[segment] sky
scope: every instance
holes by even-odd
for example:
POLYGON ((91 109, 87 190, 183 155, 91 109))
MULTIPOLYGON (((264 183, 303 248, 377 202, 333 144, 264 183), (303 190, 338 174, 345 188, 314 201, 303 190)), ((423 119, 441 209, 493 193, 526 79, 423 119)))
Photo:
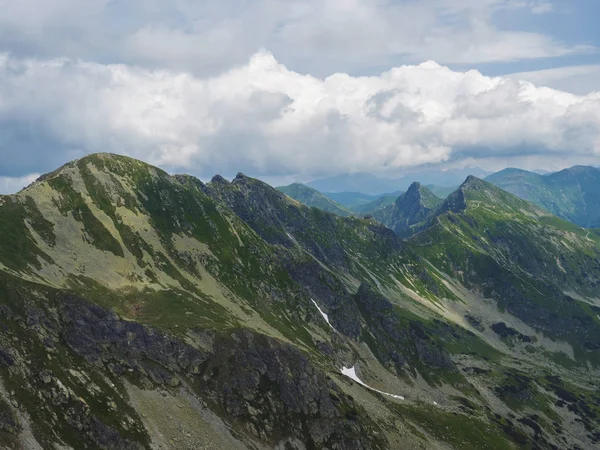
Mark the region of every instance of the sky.
POLYGON ((188 173, 207 179, 217 172, 229 177, 239 171, 273 181, 307 180, 342 173, 364 171, 392 177, 417 168, 481 167, 489 171, 510 167, 556 170, 575 164, 600 164, 600 34, 596 23, 600 13, 600 0, 220 0, 0 0, 0 192, 11 192, 68 161, 95 152, 112 152, 136 157, 174 173, 188 173))

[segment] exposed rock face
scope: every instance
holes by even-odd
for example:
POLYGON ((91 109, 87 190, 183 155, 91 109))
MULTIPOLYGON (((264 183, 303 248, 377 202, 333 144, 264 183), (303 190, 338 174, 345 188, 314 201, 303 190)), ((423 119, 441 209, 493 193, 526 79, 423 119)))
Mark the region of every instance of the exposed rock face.
MULTIPOLYGON (((352 414, 358 412, 351 405, 350 400, 336 387, 334 383, 317 370, 303 354, 292 346, 280 343, 272 339, 245 331, 241 331, 217 338, 214 348, 214 355, 202 369, 202 381, 198 387, 233 417, 244 422, 253 434, 272 441, 276 436, 296 438, 305 444, 307 448, 333 448, 356 449, 370 448, 376 441, 369 443, 365 438, 373 434, 373 426, 354 420, 352 414), (341 413, 342 406, 354 412, 341 413)), ((288 439, 290 447, 294 439, 288 439)))
POLYGON ((389 228, 395 231, 398 235, 403 236, 411 234, 411 228, 416 225, 427 220, 431 214, 443 201, 437 197, 428 189, 417 182, 414 182, 405 193, 399 196, 393 204, 386 207, 373 213, 374 217, 389 228))
POLYGON ((192 374, 198 373, 200 365, 206 361, 208 356, 177 340, 135 322, 123 321, 112 311, 101 308, 71 294, 63 294, 61 298, 61 315, 63 322, 62 336, 66 344, 91 363, 111 363, 111 370, 118 374, 128 369, 132 369, 147 374, 155 383, 168 384, 175 373, 192 374), (151 361, 156 364, 148 364, 147 361, 151 361))
POLYGON ((393 313, 393 305, 371 285, 367 283, 362 283, 356 295, 357 302, 362 310, 367 311, 368 323, 368 332, 374 335, 379 345, 375 350, 379 352, 379 357, 385 364, 391 362, 397 373, 401 374, 407 370, 414 371, 416 367, 428 367, 432 369, 457 370, 448 353, 418 321, 410 320, 403 320, 393 313))
POLYGON ((14 413, 11 406, 7 403, 0 397, 0 438, 3 432, 10 435, 14 435, 18 432, 19 428, 19 424, 17 418, 14 413))
POLYGON ((307 290, 311 297, 318 300, 320 304, 325 305, 329 315, 332 325, 339 331, 352 338, 356 338, 360 335, 361 327, 361 319, 359 311, 351 296, 341 282, 326 271, 325 272, 315 260, 309 260, 302 262, 290 262, 287 268, 289 274, 296 282, 307 290))
MULTIPOLYGON (((355 449, 385 448, 385 441, 376 436, 377 427, 355 407, 353 400, 344 394, 295 347, 272 338, 245 330, 222 333, 195 331, 198 335, 204 334, 209 347, 200 350, 174 337, 138 323, 123 320, 112 311, 104 309, 70 293, 58 293, 58 316, 54 317, 32 305, 28 308, 27 324, 43 339, 52 338, 54 342, 63 342, 92 367, 105 369, 116 378, 133 377, 147 386, 177 387, 184 380, 207 402, 240 427, 239 431, 266 444, 299 450, 324 448, 355 449)), ((100 448, 113 450, 130 450, 144 448, 140 443, 130 441, 95 415, 86 402, 62 382, 59 374, 47 369, 39 372, 40 391, 50 403, 63 409, 65 422, 100 448)), ((12 414, 0 406, 0 431, 14 432, 19 424, 12 414)), ((5 362, 15 363, 8 353, 3 353, 5 362)))

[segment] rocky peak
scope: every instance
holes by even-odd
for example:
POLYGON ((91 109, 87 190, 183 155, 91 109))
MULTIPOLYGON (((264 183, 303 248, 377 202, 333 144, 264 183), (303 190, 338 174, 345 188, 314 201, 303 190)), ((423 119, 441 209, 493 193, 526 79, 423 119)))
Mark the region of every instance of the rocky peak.
POLYGON ((210 182, 210 184, 221 185, 228 185, 231 183, 219 174, 217 174, 213 176, 210 182))
POLYGON ((472 175, 469 175, 460 187, 460 189, 465 190, 474 189, 472 190, 483 189, 486 187, 486 183, 482 180, 472 175))
POLYGON ((403 236, 410 232, 411 227, 427 219, 432 212, 436 210, 442 201, 429 190, 418 182, 414 182, 410 186, 408 190, 397 198, 395 203, 375 213, 374 216, 378 221, 395 231, 398 235, 403 236))
POLYGON ((399 205, 404 205, 408 203, 412 203, 412 204, 420 202, 422 197, 421 193, 422 185, 418 182, 413 182, 409 187, 405 193, 401 195, 397 198, 395 203, 399 205))
POLYGON ((421 183, 417 181, 416 181, 412 183, 411 184, 407 190, 407 193, 413 191, 420 191, 421 187, 421 183))

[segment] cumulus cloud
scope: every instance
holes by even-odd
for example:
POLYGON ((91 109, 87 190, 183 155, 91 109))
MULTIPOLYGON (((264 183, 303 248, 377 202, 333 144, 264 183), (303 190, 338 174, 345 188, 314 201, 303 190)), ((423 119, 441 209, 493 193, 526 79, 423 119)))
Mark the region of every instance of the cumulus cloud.
POLYGON ((340 73, 322 79, 289 70, 265 50, 254 55, 246 64, 214 77, 198 77, 186 73, 75 61, 67 59, 23 60, 4 55, 0 62, 0 176, 11 176, 38 171, 41 166, 49 170, 65 161, 89 152, 110 151, 132 156, 175 170, 209 176, 218 172, 228 174, 243 171, 254 175, 301 176, 357 171, 396 171, 417 165, 450 161, 484 162, 489 159, 539 156, 564 159, 600 157, 600 93, 579 96, 507 78, 482 76, 478 71, 456 72, 434 62, 398 67, 377 76, 355 77, 340 73))
POLYGON ((559 67, 555 68, 535 71, 510 74, 510 78, 518 80, 527 80, 537 85, 541 85, 577 94, 584 95, 596 91, 600 91, 600 63, 593 65, 586 65, 559 67))

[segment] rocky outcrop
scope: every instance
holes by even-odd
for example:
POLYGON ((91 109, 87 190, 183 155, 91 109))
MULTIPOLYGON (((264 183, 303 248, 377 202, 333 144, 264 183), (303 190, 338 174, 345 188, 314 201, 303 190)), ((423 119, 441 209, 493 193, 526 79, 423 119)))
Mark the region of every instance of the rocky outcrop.
POLYGON ((293 440, 300 440, 308 448, 334 448, 355 449, 370 448, 377 443, 375 439, 371 441, 374 429, 373 424, 363 421, 350 399, 341 392, 331 380, 315 368, 306 356, 294 347, 242 329, 227 336, 218 336, 214 346, 214 355, 202 369, 202 380, 197 386, 210 400, 221 407, 232 417, 243 422, 248 430, 253 434, 273 443, 280 437, 287 441, 286 448, 293 448, 293 440))
MULTIPOLYGON (((385 440, 377 436, 378 427, 320 370, 297 348, 270 337, 242 329, 222 332, 196 330, 189 333, 205 343, 202 347, 193 347, 178 337, 135 322, 124 320, 114 313, 71 293, 58 293, 56 297, 56 314, 49 314, 45 309, 29 304, 25 321, 42 342, 51 339, 53 343, 52 353, 60 355, 64 352, 63 344, 74 354, 82 358, 91 369, 105 371, 117 379, 135 380, 147 388, 158 387, 165 389, 188 386, 215 411, 251 440, 257 440, 267 445, 297 450, 327 448, 352 449, 386 448, 385 440)), ((76 393, 61 373, 41 368, 27 389, 40 395, 51 407, 62 411, 65 423, 101 449, 130 450, 145 448, 145 444, 124 437, 123 433, 96 415, 96 404, 87 402, 76 393)), ((15 422, 0 409, 0 431, 15 429, 15 422)), ((2 359, 5 368, 16 364, 13 357, 3 350, 2 359)), ((118 407, 109 400, 112 409, 118 407)), ((128 403, 126 396, 119 401, 128 403)))
POLYGON ((393 367, 398 374, 408 371, 413 372, 417 367, 432 369, 455 371, 456 368, 448 352, 419 321, 401 318, 395 311, 392 304, 370 284, 362 283, 355 297, 358 305, 367 321, 368 332, 374 336, 377 347, 371 349, 384 365, 393 367))
POLYGON ((393 204, 386 207, 373 213, 374 218, 401 236, 405 236, 410 235, 414 226, 428 219, 431 214, 443 201, 437 197, 428 189, 417 182, 413 182, 406 192, 399 196, 393 204))
POLYGON ((292 260, 287 263, 286 268, 292 279, 305 289, 311 297, 324 307, 334 328, 349 337, 355 339, 360 335, 361 327, 360 313, 351 296, 339 279, 321 267, 316 260, 311 259, 300 262, 292 260))
POLYGON ((110 363, 111 371, 117 374, 132 369, 148 375, 155 383, 168 384, 173 377, 173 373, 193 374, 198 373, 200 365, 206 361, 207 355, 175 339, 136 322, 122 320, 114 312, 90 303, 74 295, 66 293, 61 296, 60 310, 63 323, 61 334, 66 344, 90 363, 110 363))

